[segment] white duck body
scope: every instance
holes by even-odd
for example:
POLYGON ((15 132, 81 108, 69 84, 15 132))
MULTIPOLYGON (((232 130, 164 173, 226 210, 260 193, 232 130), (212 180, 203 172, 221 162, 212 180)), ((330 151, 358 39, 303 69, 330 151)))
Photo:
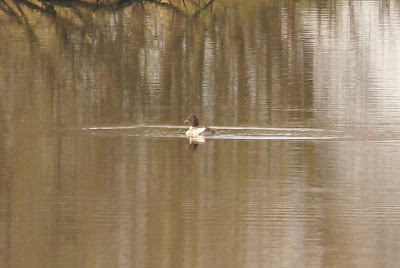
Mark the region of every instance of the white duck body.
POLYGON ((190 115, 185 122, 185 123, 190 125, 189 129, 186 132, 186 136, 193 138, 200 137, 208 136, 214 134, 215 131, 211 129, 208 127, 200 127, 198 126, 199 124, 197 119, 195 115, 190 115))
POLYGON ((194 127, 190 126, 188 130, 186 132, 186 136, 191 137, 199 137, 212 135, 214 131, 207 127, 194 127))

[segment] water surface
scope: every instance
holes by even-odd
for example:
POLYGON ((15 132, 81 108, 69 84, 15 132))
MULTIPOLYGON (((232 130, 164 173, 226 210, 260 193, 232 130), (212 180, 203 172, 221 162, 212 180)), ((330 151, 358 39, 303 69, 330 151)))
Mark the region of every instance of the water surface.
POLYGON ((400 155, 400 55, 400 5, 395 1, 216 1, 197 13, 195 6, 162 6, 150 4, 106 8, 101 6, 94 11, 92 6, 55 6, 55 16, 28 6, 6 1, 1 1, 0 54, 0 263, 1 267, 362 267, 396 267, 400 262, 400 174, 398 166, 400 155), (217 129, 216 135, 201 141, 192 142, 186 138, 184 121, 189 113, 195 113, 203 124, 217 129))

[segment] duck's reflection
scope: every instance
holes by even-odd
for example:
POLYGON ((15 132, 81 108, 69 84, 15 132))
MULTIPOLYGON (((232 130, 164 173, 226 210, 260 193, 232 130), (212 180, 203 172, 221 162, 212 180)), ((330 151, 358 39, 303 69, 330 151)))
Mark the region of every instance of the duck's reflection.
POLYGON ((188 139, 190 144, 203 144, 207 141, 206 140, 204 137, 200 137, 192 138, 194 137, 189 137, 188 139))
POLYGON ((189 143, 189 151, 193 151, 196 150, 199 144, 204 144, 206 141, 204 137, 198 137, 196 138, 188 137, 189 143))

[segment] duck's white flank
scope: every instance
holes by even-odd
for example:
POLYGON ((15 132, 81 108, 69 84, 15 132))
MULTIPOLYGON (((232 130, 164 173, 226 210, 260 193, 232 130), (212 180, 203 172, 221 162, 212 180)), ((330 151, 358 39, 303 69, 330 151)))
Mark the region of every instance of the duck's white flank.
POLYGON ((204 136, 211 135, 213 132, 210 128, 206 127, 194 127, 190 126, 186 133, 186 136, 193 137, 200 136, 204 136))
POLYGON ((206 136, 211 135, 214 133, 214 130, 213 130, 208 127, 199 127, 199 124, 196 116, 192 114, 193 115, 189 115, 188 117, 185 121, 186 124, 189 124, 189 128, 186 133, 186 136, 193 138, 206 136))

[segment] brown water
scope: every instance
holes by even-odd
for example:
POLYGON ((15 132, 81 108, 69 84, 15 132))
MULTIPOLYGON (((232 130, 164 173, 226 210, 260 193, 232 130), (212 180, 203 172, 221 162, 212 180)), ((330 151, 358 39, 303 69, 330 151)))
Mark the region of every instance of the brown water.
POLYGON ((93 10, 92 6, 56 7, 54 16, 18 2, 5 0, 0 5, 0 267, 397 267, 400 263, 400 8, 398 1, 216 1, 196 14, 196 7, 176 4, 175 8, 145 4, 93 10), (185 136, 186 126, 182 123, 190 112, 199 116, 200 122, 216 128, 217 136, 192 144, 185 136))

